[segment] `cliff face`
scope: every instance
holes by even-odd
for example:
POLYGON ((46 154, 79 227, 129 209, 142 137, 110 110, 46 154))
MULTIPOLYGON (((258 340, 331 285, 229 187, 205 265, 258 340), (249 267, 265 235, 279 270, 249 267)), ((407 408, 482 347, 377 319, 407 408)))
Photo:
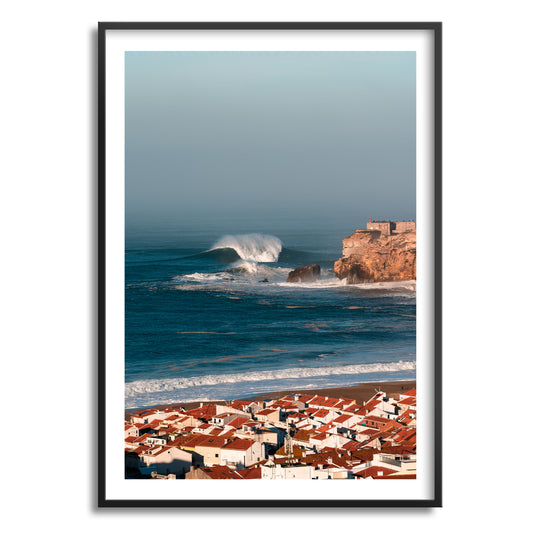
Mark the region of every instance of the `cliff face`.
POLYGON ((343 240, 343 257, 335 262, 334 269, 338 278, 343 279, 347 278, 349 283, 354 283, 368 281, 395 281, 416 279, 416 230, 382 237, 379 231, 358 230, 353 234, 343 240))
POLYGON ((289 273, 287 280, 287 282, 301 282, 314 281, 320 278, 321 269, 319 265, 315 264, 311 266, 299 267, 289 273))

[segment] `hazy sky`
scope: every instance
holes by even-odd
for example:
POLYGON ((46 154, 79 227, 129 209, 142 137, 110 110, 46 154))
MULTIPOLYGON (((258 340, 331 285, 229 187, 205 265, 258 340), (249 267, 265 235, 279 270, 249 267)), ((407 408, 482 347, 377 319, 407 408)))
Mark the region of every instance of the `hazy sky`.
POLYGON ((155 225, 195 218, 235 217, 244 221, 257 217, 266 219, 289 215, 294 218, 323 220, 336 218, 365 220, 369 218, 406 219, 415 218, 415 52, 126 52, 126 223, 155 225))

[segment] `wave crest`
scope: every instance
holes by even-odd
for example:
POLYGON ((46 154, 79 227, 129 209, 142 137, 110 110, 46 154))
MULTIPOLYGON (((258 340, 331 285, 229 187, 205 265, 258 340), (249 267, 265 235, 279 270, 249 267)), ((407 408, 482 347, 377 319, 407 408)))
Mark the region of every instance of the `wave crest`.
POLYGON ((254 234, 244 234, 240 235, 226 235, 222 237, 211 247, 210 251, 220 249, 229 248, 234 249, 241 259, 246 260, 260 262, 277 262, 280 253, 282 249, 282 243, 280 239, 272 235, 254 234))

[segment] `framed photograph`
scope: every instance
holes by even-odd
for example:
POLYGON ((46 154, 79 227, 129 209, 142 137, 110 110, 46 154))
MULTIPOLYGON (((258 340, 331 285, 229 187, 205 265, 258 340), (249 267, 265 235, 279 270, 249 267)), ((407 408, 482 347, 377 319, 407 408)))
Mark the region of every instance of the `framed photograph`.
POLYGON ((105 22, 99 24, 99 507, 441 507, 441 24, 437 22, 385 23, 149 23, 105 22))

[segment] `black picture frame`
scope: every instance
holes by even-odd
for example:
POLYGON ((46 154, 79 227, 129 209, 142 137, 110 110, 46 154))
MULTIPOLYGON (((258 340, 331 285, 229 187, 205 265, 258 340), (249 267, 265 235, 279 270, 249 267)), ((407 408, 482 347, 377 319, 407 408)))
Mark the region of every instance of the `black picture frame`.
POLYGON ((99 250, 98 263, 98 331, 98 413, 98 506, 108 508, 112 507, 193 508, 203 507, 218 508, 264 508, 268 507, 287 508, 377 508, 442 507, 442 236, 442 23, 438 22, 227 22, 99 22, 98 27, 98 195, 99 206, 98 225, 99 250), (109 31, 125 31, 129 30, 168 31, 215 30, 241 31, 298 30, 354 31, 381 30, 400 31, 423 30, 431 35, 433 46, 433 117, 433 199, 432 204, 434 228, 433 237, 434 284, 432 297, 434 302, 433 345, 433 368, 432 387, 434 394, 432 420, 434 424, 432 494, 428 499, 399 499, 287 500, 274 499, 264 500, 229 499, 208 500, 158 499, 126 499, 109 497, 106 487, 106 378, 106 260, 106 51, 106 37, 109 31))

